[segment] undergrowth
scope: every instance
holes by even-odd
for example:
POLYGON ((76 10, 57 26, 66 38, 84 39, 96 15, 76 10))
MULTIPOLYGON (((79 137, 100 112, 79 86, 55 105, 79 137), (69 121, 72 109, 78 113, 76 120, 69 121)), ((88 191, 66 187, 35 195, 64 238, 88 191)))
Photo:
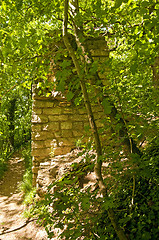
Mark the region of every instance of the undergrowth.
MULTIPOLYGON (((81 189, 79 179, 87 171, 91 171, 92 166, 86 168, 86 162, 82 165, 81 161, 80 169, 78 165, 73 165, 73 170, 68 174, 48 187, 48 192, 42 200, 37 202, 31 209, 31 215, 38 217, 38 222, 43 225, 48 233, 48 237, 51 238, 55 235, 53 229, 57 228, 61 230, 61 234, 59 235, 59 239, 70 239, 75 240, 80 239, 93 240, 98 239, 107 240, 111 239, 114 240, 118 239, 114 230, 108 217, 107 211, 109 208, 113 208, 119 223, 130 240, 159 240, 159 229, 158 225, 159 219, 159 188, 158 169, 159 147, 159 138, 155 138, 149 145, 140 160, 138 158, 138 168, 132 175, 125 171, 125 174, 121 178, 117 177, 117 185, 115 182, 115 187, 109 190, 108 198, 102 198, 97 187, 93 191, 91 185, 81 189)), ((106 185, 108 180, 106 178, 105 181, 106 185)))
POLYGON ((24 159, 25 167, 25 174, 24 172, 22 183, 21 181, 18 187, 20 192, 22 193, 23 197, 23 202, 26 206, 27 205, 31 204, 36 191, 34 187, 33 189, 32 182, 32 165, 31 148, 31 143, 29 142, 22 151, 22 158, 24 159))

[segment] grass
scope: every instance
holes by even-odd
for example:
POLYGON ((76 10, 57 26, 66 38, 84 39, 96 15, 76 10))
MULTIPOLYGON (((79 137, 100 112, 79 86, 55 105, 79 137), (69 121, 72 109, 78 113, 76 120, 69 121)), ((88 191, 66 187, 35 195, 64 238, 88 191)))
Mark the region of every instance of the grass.
POLYGON ((18 187, 20 192, 22 193, 23 197, 23 202, 25 205, 29 205, 31 204, 36 193, 36 189, 32 187, 32 163, 31 150, 31 146, 30 142, 29 142, 22 151, 22 158, 24 159, 25 167, 25 173, 24 173, 22 182, 20 183, 18 187))

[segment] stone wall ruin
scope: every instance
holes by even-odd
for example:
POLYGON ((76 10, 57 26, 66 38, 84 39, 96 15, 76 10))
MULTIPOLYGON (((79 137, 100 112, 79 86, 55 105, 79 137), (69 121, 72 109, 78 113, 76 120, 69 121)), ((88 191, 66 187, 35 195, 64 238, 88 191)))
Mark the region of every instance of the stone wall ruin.
MULTIPOLYGON (((85 108, 81 106, 78 107, 71 103, 66 100, 66 98, 59 94, 55 96, 44 97, 43 95, 39 96, 36 92, 36 83, 33 87, 33 95, 32 118, 32 153, 33 161, 32 159, 33 184, 35 187, 40 163, 44 162, 53 157, 53 156, 62 155, 68 153, 75 148, 77 142, 84 135, 83 141, 89 138, 89 133, 86 135, 85 130, 89 124, 85 108)), ((91 53, 93 59, 98 60, 101 64, 98 64, 99 68, 102 64, 109 55, 107 45, 104 38, 102 37, 97 39, 88 39, 87 44, 91 53)), ((96 105, 93 108, 95 119, 98 127, 103 127, 102 119, 103 113, 103 109, 96 105)), ((106 75, 104 71, 102 71, 100 77, 104 82, 106 75)))
MULTIPOLYGON (((78 108, 70 103, 68 103, 65 99, 52 97, 47 98, 43 97, 38 98, 34 97, 33 101, 32 130, 32 146, 33 166, 32 168, 34 184, 35 186, 35 183, 40 163, 46 161, 54 156, 66 154, 76 147, 78 142, 82 137, 84 135, 83 141, 89 138, 89 133, 87 134, 84 129, 89 127, 88 118, 85 109, 81 107, 78 108)), ((96 122, 99 128, 103 126, 101 120, 102 120, 103 110, 96 106, 93 109, 96 122)))

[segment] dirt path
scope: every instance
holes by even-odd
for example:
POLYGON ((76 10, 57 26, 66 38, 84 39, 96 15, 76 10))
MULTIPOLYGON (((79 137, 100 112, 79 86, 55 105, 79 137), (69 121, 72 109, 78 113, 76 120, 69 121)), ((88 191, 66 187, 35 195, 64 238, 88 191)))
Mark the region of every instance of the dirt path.
POLYGON ((14 154, 16 155, 12 157, 9 162, 9 167, 4 177, 0 182, 0 240, 48 240, 47 235, 44 229, 37 226, 35 222, 36 221, 32 221, 27 223, 23 216, 24 205, 22 205, 22 199, 19 193, 18 192, 17 187, 18 183, 22 180, 22 177, 24 172, 24 168, 23 159, 22 160, 20 154, 14 154))

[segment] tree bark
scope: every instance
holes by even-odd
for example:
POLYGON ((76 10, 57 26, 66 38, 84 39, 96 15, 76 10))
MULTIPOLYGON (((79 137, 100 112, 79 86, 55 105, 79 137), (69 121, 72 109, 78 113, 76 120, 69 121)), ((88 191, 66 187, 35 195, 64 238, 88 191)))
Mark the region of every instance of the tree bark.
POLYGON ((15 109, 16 105, 16 98, 12 98, 14 99, 10 100, 9 104, 10 104, 8 112, 9 127, 10 133, 10 142, 12 147, 14 148, 14 131, 15 127, 14 122, 15 109))
POLYGON ((156 57, 153 66, 152 64, 153 78, 153 84, 156 89, 158 89, 159 87, 159 57, 156 57))
MULTIPOLYGON (((92 130, 95 142, 97 155, 97 158, 95 166, 95 172, 100 191, 103 195, 104 197, 108 197, 107 190, 105 185, 103 179, 101 171, 102 161, 102 149, 100 140, 93 114, 92 109, 89 98, 85 82, 83 73, 82 72, 80 64, 78 59, 77 59, 73 49, 69 41, 68 36, 67 30, 68 20, 68 10, 69 0, 65 0, 64 11, 63 32, 63 36, 65 45, 69 53, 76 68, 80 83, 82 92, 84 97, 84 101, 87 112, 90 125, 90 126, 92 130)), ((120 240, 127 240, 127 238, 122 229, 116 220, 115 215, 113 209, 108 209, 108 215, 115 230, 120 240)), ((75 0, 76 5, 78 2, 75 0)))

